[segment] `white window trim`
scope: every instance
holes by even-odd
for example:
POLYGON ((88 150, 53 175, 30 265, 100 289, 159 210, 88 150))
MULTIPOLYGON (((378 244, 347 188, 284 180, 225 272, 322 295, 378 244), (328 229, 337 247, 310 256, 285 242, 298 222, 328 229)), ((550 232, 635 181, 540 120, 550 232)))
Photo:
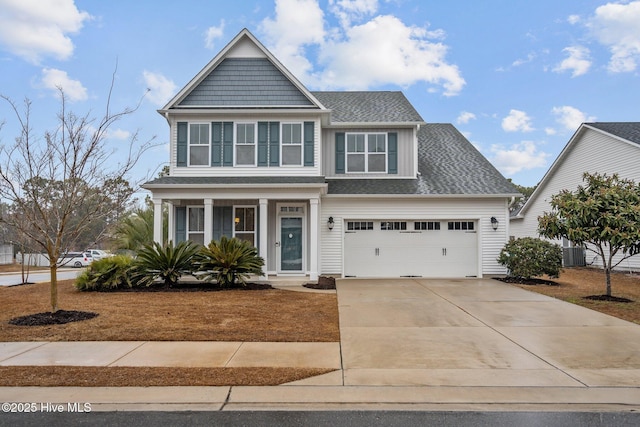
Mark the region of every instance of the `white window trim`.
POLYGON ((233 137, 234 162, 234 166, 239 167, 257 167, 257 140, 258 136, 257 131, 257 122, 234 122, 233 129, 234 134, 233 137), (237 129, 238 125, 252 125, 253 127, 254 142, 253 143, 253 164, 238 164, 237 162, 238 158, 237 149, 238 146, 249 146, 252 144, 238 144, 237 139, 238 134, 237 129))
POLYGON ((190 231, 190 210, 199 208, 204 210, 205 209, 204 205, 189 205, 185 208, 187 208, 185 222, 186 222, 185 226, 186 232, 186 239, 192 241, 191 235, 202 235, 204 240, 204 231, 206 218, 203 218, 203 227, 202 231, 190 231))
POLYGON ((304 122, 280 122, 280 166, 287 168, 298 167, 302 167, 304 162, 304 122), (284 125, 300 125, 300 144, 285 144, 284 141, 284 130, 283 132, 284 125), (285 165, 283 162, 284 148, 285 146, 289 147, 298 146, 300 147, 300 160, 299 164, 295 165, 285 165))
POLYGON ((388 174, 388 151, 389 147, 388 140, 388 133, 382 132, 347 132, 345 135, 345 174, 388 174), (364 135, 364 152, 353 152, 352 155, 364 155, 364 161, 365 171, 348 171, 348 159, 349 155, 348 146, 348 135, 364 135), (369 152, 368 147, 368 135, 384 135, 385 139, 385 149, 384 153, 380 152, 369 152), (369 155, 372 154, 377 154, 379 155, 384 154, 384 171, 376 171, 370 172, 368 163, 369 155))
POLYGON ((210 123, 204 122, 188 122, 187 143, 187 163, 188 167, 206 167, 211 166, 211 132, 210 123), (204 125, 208 127, 209 139, 207 144, 191 144, 191 125, 204 125), (205 164, 193 165, 191 163, 191 147, 207 147, 207 161, 205 164))
POLYGON ((236 237, 235 221, 236 215, 236 208, 254 208, 254 231, 243 231, 239 232, 245 234, 252 233, 254 237, 254 247, 257 247, 258 242, 257 241, 257 224, 259 211, 258 206, 254 205, 233 205, 232 217, 233 222, 232 229, 232 237, 236 237))

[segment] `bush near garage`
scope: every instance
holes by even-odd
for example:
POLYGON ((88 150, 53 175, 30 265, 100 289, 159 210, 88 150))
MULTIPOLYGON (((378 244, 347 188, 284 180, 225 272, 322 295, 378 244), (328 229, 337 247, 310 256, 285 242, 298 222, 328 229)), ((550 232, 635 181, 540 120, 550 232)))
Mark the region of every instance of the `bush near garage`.
POLYGON ((78 276, 74 285, 79 291, 105 291, 135 287, 135 283, 131 281, 129 271, 133 264, 133 258, 126 255, 117 255, 93 261, 90 265, 82 274, 78 276))
POLYGON ((507 243, 501 251, 497 261, 502 265, 508 268, 510 276, 525 279, 547 275, 553 278, 557 278, 560 272, 562 265, 562 249, 557 245, 538 238, 525 237, 516 239, 507 243))

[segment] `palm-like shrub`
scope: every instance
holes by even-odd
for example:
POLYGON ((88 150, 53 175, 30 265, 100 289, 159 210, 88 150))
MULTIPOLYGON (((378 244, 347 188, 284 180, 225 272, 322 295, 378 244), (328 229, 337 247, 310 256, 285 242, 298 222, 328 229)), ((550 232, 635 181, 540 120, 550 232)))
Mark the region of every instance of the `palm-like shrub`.
POLYGON ((194 269, 193 261, 200 249, 202 247, 190 241, 184 241, 175 246, 170 242, 166 245, 161 245, 156 242, 144 245, 142 249, 138 251, 133 270, 133 275, 132 279, 142 285, 150 286, 157 279, 162 279, 166 287, 170 287, 175 286, 182 275, 191 274, 194 269))
POLYGON ((78 290, 85 291, 102 291, 126 288, 130 288, 134 285, 130 278, 129 274, 133 261, 131 257, 124 255, 116 255, 118 256, 107 257, 99 260, 93 261, 90 265, 76 280, 74 285, 78 290))
POLYGON ((201 250, 198 263, 199 278, 203 278, 206 280, 215 280, 220 287, 231 287, 238 284, 246 287, 246 281, 251 274, 259 275, 263 275, 264 258, 258 256, 257 249, 247 241, 234 238, 230 239, 224 236, 218 241, 213 241, 207 246, 201 250))

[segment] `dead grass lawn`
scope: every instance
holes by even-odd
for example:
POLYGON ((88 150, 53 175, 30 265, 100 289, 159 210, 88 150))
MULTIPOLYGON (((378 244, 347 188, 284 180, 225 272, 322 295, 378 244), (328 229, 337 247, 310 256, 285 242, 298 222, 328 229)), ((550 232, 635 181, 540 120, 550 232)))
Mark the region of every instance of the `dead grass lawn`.
MULTIPOLYGON (((99 341, 106 340, 129 341, 230 341, 339 342, 337 298, 335 294, 307 293, 282 290, 240 290, 209 292, 126 292, 100 293, 75 291, 72 279, 59 283, 59 301, 61 309, 98 312, 98 316, 91 320, 51 326, 14 326, 7 322, 12 318, 49 310, 49 283, 11 287, 0 287, 0 341, 99 341)), ((98 386, 277 385, 325 373, 331 370, 311 368, 158 368, 38 366, 0 367, 0 386, 98 386)))
POLYGON ((569 268, 563 269, 558 279, 543 278, 555 281, 560 286, 534 285, 515 285, 524 289, 547 295, 635 323, 640 324, 640 275, 618 272, 612 273, 612 295, 634 300, 630 303, 599 301, 584 299, 585 296, 606 294, 605 276, 603 270, 591 268, 569 268))

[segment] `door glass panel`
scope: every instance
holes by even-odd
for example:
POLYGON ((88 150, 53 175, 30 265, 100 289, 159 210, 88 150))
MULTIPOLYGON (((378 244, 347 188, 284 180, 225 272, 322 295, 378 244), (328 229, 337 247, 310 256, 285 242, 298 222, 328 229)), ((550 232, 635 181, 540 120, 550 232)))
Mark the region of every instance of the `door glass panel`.
POLYGON ((302 271, 303 267, 302 258, 302 218, 281 218, 281 234, 280 238, 281 244, 281 271, 302 271))

